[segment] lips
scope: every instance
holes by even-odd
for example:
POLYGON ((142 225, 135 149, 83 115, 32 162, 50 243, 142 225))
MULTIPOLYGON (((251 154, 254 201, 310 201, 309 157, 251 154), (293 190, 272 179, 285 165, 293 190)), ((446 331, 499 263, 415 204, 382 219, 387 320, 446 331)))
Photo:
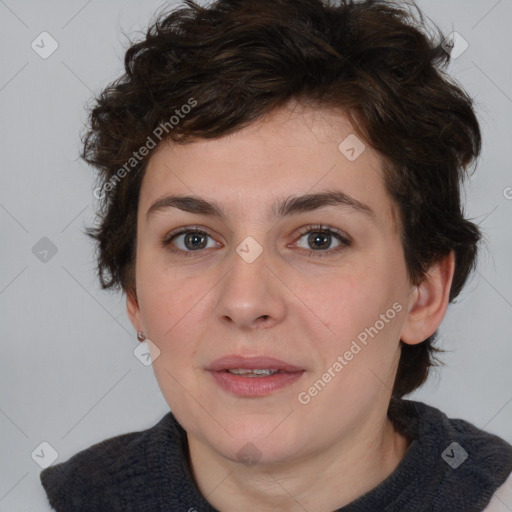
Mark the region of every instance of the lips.
POLYGON ((241 398, 256 397, 263 397, 294 384, 302 378, 305 369, 287 362, 271 357, 246 357, 238 355, 230 355, 214 361, 207 369, 214 382, 222 389, 230 394, 241 398), (247 370, 259 370, 250 372, 247 370))
POLYGON ((256 369, 263 370, 273 370, 278 371, 281 373, 294 373, 303 372, 304 368, 299 367, 290 363, 272 357, 254 356, 229 355, 216 360, 207 367, 207 370, 217 372, 221 372, 229 370, 235 370, 239 369, 252 370, 256 369))

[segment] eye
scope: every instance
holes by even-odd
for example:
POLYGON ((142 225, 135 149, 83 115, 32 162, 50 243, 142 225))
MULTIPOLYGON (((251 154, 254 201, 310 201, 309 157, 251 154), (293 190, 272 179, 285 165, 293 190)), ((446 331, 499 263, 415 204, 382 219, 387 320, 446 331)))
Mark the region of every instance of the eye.
POLYGON ((182 228, 181 230, 172 232, 166 235, 162 243, 163 246, 168 248, 172 252, 183 254, 188 256, 192 253, 204 249, 212 248, 218 245, 214 240, 212 244, 208 245, 208 238, 212 238, 209 234, 196 228, 182 228))
POLYGON ((307 250, 308 256, 315 257, 319 256, 321 257, 331 255, 339 252, 351 245, 350 240, 338 231, 332 228, 320 225, 315 226, 306 226, 301 231, 299 240, 306 237, 307 250), (339 243, 333 250, 328 250, 332 244, 334 238, 339 243), (309 249, 313 246, 313 250, 309 249))
MULTIPOLYGON (((321 256, 328 256, 341 251, 352 244, 350 239, 337 230, 332 228, 321 225, 310 225, 301 229, 299 240, 307 236, 306 241, 308 247, 304 249, 308 256, 314 257, 321 256), (337 241, 338 245, 331 249, 333 241, 337 241)), ((162 241, 162 246, 174 253, 186 256, 194 256, 195 252, 199 253, 204 249, 214 248, 219 246, 207 232, 196 227, 183 227, 181 229, 168 233, 162 241), (208 244, 209 237, 213 242, 208 244)))

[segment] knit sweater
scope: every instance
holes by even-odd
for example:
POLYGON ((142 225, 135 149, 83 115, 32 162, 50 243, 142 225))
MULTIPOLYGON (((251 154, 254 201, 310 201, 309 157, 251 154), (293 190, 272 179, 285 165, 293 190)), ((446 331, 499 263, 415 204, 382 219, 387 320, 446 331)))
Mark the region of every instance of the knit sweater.
MULTIPOLYGON (((512 446, 500 438, 484 431, 461 419, 450 419, 439 410, 420 402, 405 400, 391 400, 388 415, 396 429, 412 439, 404 457, 392 474, 374 488, 354 501, 338 510, 338 512, 479 512, 485 509, 498 488, 507 480, 512 470, 512 446)), ((170 411, 153 428, 110 438, 78 453, 65 462, 50 467, 41 472, 40 479, 52 506, 58 512, 99 512, 106 511, 169 512, 173 511, 216 512, 201 494, 193 478, 188 460, 187 435, 170 411)))

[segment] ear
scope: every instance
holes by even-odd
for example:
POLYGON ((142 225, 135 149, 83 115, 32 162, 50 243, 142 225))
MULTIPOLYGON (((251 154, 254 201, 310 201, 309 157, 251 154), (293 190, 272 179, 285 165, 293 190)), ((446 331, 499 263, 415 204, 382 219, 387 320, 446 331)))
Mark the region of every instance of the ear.
POLYGON ((446 313, 449 301, 449 297, 455 266, 455 256, 453 251, 432 266, 422 282, 414 287, 409 303, 409 311, 400 338, 404 343, 412 345, 422 343, 437 330, 446 313))
POLYGON ((136 331, 144 331, 139 304, 135 292, 128 291, 126 295, 126 303, 128 315, 131 323, 136 331))

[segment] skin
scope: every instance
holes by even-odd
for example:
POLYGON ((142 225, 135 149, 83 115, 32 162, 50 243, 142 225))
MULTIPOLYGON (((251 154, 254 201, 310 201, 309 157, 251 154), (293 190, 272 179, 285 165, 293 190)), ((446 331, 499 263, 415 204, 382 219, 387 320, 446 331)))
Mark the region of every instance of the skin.
POLYGON ((152 154, 142 183, 138 211, 136 263, 136 296, 127 295, 127 312, 136 331, 144 331, 159 352, 152 365, 163 395, 188 436, 190 463, 199 489, 214 507, 225 512, 241 510, 331 511, 353 501, 388 477, 405 455, 409 440, 394 430, 386 415, 400 353, 400 341, 416 345, 435 332, 445 314, 454 267, 453 253, 434 265, 421 285, 410 285, 393 204, 384 187, 381 156, 368 145, 356 161, 349 161, 337 147, 354 129, 344 115, 292 103, 234 134, 213 140, 197 140, 184 145, 163 144, 152 154), (300 380, 264 397, 238 397, 219 388, 205 368, 218 357, 234 354, 272 356, 306 369, 300 380), (372 208, 372 216, 341 204, 279 218, 272 217, 272 204, 286 197, 313 193, 338 189, 372 208), (305 405, 298 400, 298 394, 308 390, 350 347, 353 340, 397 303, 402 309, 305 405), (168 194, 195 195, 223 206, 228 216, 222 219, 169 207, 145 214, 152 204, 168 194), (206 232, 206 247, 199 250, 181 234, 166 247, 161 244, 168 232, 191 225, 206 232), (259 257, 249 264, 235 250, 250 235, 263 249, 259 257), (307 242, 319 224, 339 230, 352 243, 343 246, 334 235, 307 242), (258 462, 246 464, 240 458, 251 442, 258 462), (314 225, 301 236, 299 229, 314 225))

